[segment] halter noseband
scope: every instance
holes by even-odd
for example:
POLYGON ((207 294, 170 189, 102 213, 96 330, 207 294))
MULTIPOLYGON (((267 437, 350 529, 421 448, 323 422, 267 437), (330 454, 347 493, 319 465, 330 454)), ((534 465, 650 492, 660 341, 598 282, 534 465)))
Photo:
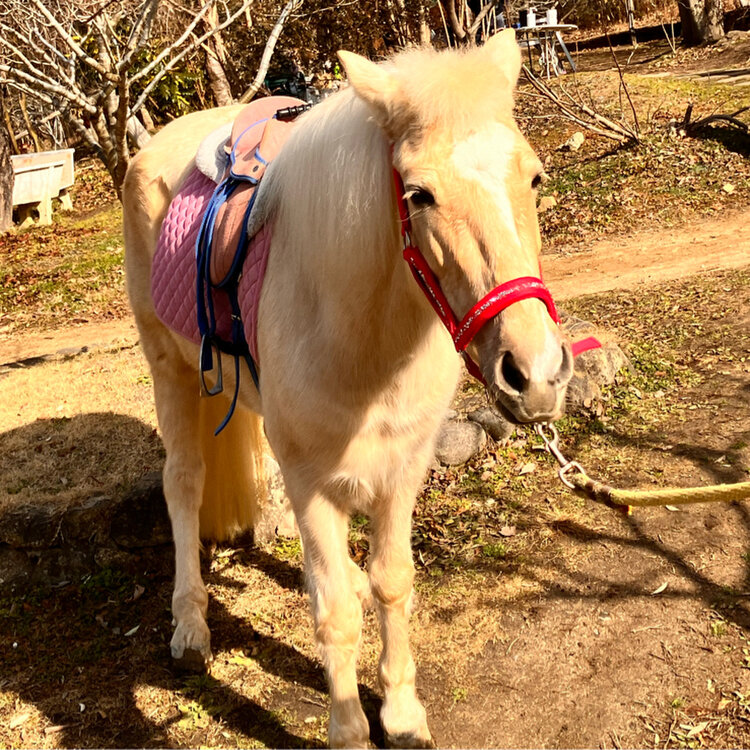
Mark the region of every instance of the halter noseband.
MULTIPOLYGON (((503 283, 493 289, 473 306, 460 322, 452 309, 437 279, 421 251, 411 240, 411 223, 404 193, 404 185, 400 174, 394 166, 393 171, 402 238, 404 243, 403 255, 409 266, 414 277, 453 340, 456 349, 464 358, 467 368, 471 375, 486 385, 478 365, 465 350, 485 324, 511 305, 524 299, 537 298, 543 302, 552 320, 559 325, 560 320, 551 294, 540 278, 531 276, 520 277, 503 283)), ((573 357, 587 350, 600 347, 600 343, 594 336, 572 343, 573 357)))

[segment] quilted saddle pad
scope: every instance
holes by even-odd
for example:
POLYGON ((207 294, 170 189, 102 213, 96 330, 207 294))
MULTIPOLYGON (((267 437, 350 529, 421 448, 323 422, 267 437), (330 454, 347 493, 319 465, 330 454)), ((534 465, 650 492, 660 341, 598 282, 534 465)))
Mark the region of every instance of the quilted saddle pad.
MULTIPOLYGON (((201 340, 197 319, 197 272, 195 252, 197 238, 203 215, 216 186, 214 182, 195 168, 186 179, 171 203, 163 223, 153 262, 151 279, 152 297, 158 318, 172 330, 198 345, 201 340)), ((257 317, 260 294, 271 242, 271 228, 266 224, 250 241, 238 289, 238 296, 248 344, 254 360, 258 362, 257 343, 257 317)), ((225 295, 217 293, 214 297, 217 323, 217 333, 223 340, 231 340, 230 307, 225 295)))

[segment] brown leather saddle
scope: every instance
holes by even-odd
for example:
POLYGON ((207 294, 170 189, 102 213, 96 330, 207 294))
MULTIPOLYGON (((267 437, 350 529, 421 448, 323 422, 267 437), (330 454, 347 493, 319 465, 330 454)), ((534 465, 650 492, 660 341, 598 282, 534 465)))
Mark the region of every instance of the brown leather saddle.
POLYGON ((210 280, 212 284, 220 286, 232 269, 235 258, 235 252, 240 242, 260 182, 268 166, 281 150, 292 130, 294 118, 310 105, 296 98, 284 96, 275 96, 257 100, 244 107, 233 123, 231 136, 223 148, 228 158, 223 180, 237 181, 236 187, 217 211, 210 257, 210 280))

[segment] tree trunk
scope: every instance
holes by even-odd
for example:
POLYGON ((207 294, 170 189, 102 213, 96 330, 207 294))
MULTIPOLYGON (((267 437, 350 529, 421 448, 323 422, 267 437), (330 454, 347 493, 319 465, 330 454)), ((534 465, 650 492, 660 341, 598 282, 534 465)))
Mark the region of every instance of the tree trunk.
POLYGON ((684 44, 691 45, 716 42, 724 36, 723 19, 724 12, 723 5, 723 0, 678 0, 678 5, 682 27, 682 35, 684 44))
POLYGON ((427 46, 431 44, 431 30, 428 21, 427 14, 427 10, 424 2, 419 2, 419 29, 420 45, 427 46))
MULTIPOLYGON (((216 32, 206 43, 205 48, 206 65, 209 78, 209 87, 213 96, 216 106, 225 106, 234 102, 230 83, 224 66, 227 61, 226 52, 220 32, 216 32)), ((215 6, 208 11, 203 20, 203 26, 206 31, 214 30, 219 24, 218 13, 215 6)))
POLYGON ((11 138, 5 123, 4 102, 0 96, 0 141, 0 234, 10 229, 12 225, 12 214, 13 202, 12 197, 14 182, 14 176, 11 159, 11 138))
POLYGON ((41 145, 35 129, 34 128, 28 113, 25 94, 21 94, 19 98, 19 103, 22 114, 28 133, 31 138, 34 145, 34 151, 38 152, 42 151, 41 145))

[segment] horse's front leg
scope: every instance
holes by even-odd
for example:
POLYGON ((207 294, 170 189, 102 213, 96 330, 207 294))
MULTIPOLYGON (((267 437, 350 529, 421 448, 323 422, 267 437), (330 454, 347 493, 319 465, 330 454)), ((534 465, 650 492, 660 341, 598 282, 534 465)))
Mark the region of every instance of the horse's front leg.
POLYGON ((414 576, 414 567, 411 548, 411 518, 415 500, 415 492, 404 488, 388 498, 379 501, 373 511, 372 548, 370 562, 370 584, 379 617, 383 647, 379 668, 379 679, 384 698, 381 714, 381 723, 388 747, 435 747, 427 723, 425 709, 417 696, 415 684, 416 669, 409 645, 409 618, 414 576))
POLYGON ((306 574, 315 625, 315 637, 328 678, 331 700, 329 743, 331 747, 368 747, 369 725, 360 703, 356 672, 356 661, 362 625, 362 606, 353 579, 347 543, 349 516, 324 497, 316 494, 300 502, 299 497, 290 492, 303 542, 306 574))

